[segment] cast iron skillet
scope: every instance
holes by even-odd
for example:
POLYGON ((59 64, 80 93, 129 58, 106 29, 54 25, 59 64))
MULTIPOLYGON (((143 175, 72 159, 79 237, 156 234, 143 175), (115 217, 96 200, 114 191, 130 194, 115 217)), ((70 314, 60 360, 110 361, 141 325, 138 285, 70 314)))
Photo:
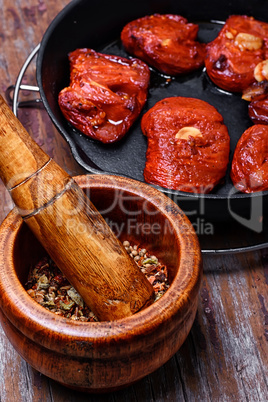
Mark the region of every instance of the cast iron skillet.
MULTIPOLYGON (((76 161, 90 173, 110 173, 127 176, 144 182, 143 173, 147 144, 140 128, 140 118, 123 139, 116 144, 104 145, 90 139, 72 127, 64 118, 58 106, 57 99, 59 91, 69 84, 69 72, 68 53, 77 48, 89 47, 101 52, 129 57, 120 43, 120 32, 126 23, 139 17, 155 13, 171 13, 183 15, 191 22, 199 23, 200 28, 199 39, 205 43, 214 39, 221 28, 223 22, 230 14, 247 14, 261 20, 268 20, 266 0, 245 1, 241 0, 221 2, 203 0, 202 2, 191 0, 184 1, 168 0, 137 0, 130 2, 123 0, 99 0, 95 2, 84 0, 73 0, 58 15, 48 28, 41 43, 37 61, 37 80, 42 100, 47 111, 54 124, 68 143, 76 161)), ((247 227, 255 232, 262 232, 268 191, 249 195, 238 193, 233 187, 229 176, 230 166, 229 166, 225 181, 211 193, 206 195, 192 194, 160 188, 179 205, 193 222, 204 225, 218 223, 222 224, 227 221, 247 227)), ((169 96, 186 96, 200 98, 214 105, 223 116, 231 138, 231 147, 230 162, 237 141, 246 128, 252 125, 247 113, 247 103, 241 99, 241 95, 228 93, 217 88, 208 78, 206 72, 202 70, 168 81, 166 77, 152 70, 151 82, 147 104, 142 113, 143 114, 159 100, 169 96)))

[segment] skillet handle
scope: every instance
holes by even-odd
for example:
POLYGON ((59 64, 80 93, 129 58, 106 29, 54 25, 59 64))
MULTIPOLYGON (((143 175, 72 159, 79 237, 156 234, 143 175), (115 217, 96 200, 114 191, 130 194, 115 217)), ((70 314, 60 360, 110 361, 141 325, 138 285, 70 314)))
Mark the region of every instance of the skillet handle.
POLYGON ((18 102, 19 94, 19 90, 26 90, 34 92, 39 92, 39 87, 35 86, 21 84, 24 75, 29 65, 37 54, 40 48, 40 44, 38 44, 29 55, 23 65, 20 71, 15 84, 8 87, 5 93, 7 101, 12 105, 12 109, 15 116, 17 116, 17 111, 19 107, 32 107, 38 104, 42 103, 41 97, 33 100, 18 102), (13 91, 13 97, 10 95, 13 91))

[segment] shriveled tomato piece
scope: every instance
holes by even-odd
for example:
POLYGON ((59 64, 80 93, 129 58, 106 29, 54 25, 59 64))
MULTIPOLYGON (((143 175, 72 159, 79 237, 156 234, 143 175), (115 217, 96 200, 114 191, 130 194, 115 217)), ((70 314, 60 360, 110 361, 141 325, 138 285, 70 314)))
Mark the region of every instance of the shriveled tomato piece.
MULTIPOLYGON (((250 102, 248 108, 249 117, 250 117, 254 124, 268 124, 268 64, 268 59, 264 62, 267 70, 266 76, 261 75, 262 81, 256 81, 250 86, 243 91, 242 98, 243 99, 250 102)), ((256 68, 258 69, 259 64, 256 68)), ((256 78, 256 74, 254 73, 254 74, 256 78)))
POLYGON ((268 126, 259 124, 256 124, 247 129, 242 135, 237 144, 233 157, 231 173, 231 178, 235 187, 240 191, 246 193, 250 193, 259 191, 268 190, 268 126))
POLYGON ((70 76, 70 85, 61 91, 58 98, 59 105, 64 116, 72 125, 88 136, 104 143, 109 143, 114 142, 122 138, 129 129, 140 113, 146 101, 150 75, 149 67, 139 59, 128 59, 113 55, 108 55, 95 52, 93 49, 84 49, 78 49, 69 54, 70 66, 71 71, 70 76))
POLYGON ((250 102, 253 101, 258 100, 262 100, 268 97, 268 81, 264 80, 260 82, 256 81, 250 86, 243 91, 242 95, 242 99, 243 99, 250 102))
POLYGON ((148 139, 148 147, 146 157, 146 165, 144 171, 144 177, 146 182, 171 189, 196 193, 208 193, 222 180, 226 172, 229 159, 230 139, 227 128, 224 124, 221 114, 212 106, 206 102, 195 98, 171 97, 158 102, 142 117, 141 127, 144 134, 148 139))
POLYGON ((197 24, 188 23, 187 19, 178 15, 166 14, 162 15, 158 14, 147 16, 130 22, 124 27, 121 33, 121 39, 124 46, 128 52, 145 61, 151 66, 164 73, 171 75, 176 75, 189 72, 198 69, 204 64, 205 48, 205 44, 200 43, 196 40, 199 28, 197 24))
POLYGON ((267 98, 259 100, 255 100, 249 103, 248 109, 249 115, 252 121, 256 124, 267 124, 268 126, 268 96, 267 98))
POLYGON ((208 75, 215 84, 221 88, 233 92, 241 92, 248 87, 255 81, 254 74, 254 70, 257 64, 268 58, 268 23, 262 22, 257 20, 252 17, 245 16, 233 15, 228 18, 224 26, 215 40, 209 43, 206 48, 206 53, 205 64, 208 75))

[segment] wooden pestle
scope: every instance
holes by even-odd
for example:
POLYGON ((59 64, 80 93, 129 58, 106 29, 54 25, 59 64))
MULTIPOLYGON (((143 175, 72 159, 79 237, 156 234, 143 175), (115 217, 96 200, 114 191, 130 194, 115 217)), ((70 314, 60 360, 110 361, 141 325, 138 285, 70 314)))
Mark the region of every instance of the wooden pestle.
POLYGON ((0 176, 8 190, 21 216, 54 261, 70 282, 80 294, 86 303, 100 320, 114 320, 129 316, 149 305, 153 302, 154 292, 152 286, 140 270, 111 230, 108 225, 83 191, 67 173, 59 166, 36 144, 10 109, 0 95, 0 176))

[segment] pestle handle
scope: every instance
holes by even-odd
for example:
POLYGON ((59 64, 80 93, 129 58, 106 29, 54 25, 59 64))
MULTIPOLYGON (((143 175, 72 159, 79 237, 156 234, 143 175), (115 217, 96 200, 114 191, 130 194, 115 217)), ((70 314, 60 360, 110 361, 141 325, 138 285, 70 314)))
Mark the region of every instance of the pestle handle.
POLYGON ((59 166, 35 143, 0 95, 0 176, 8 190, 21 216, 54 261, 87 304, 100 320, 113 320, 129 316, 152 303, 154 295, 152 286, 140 271, 136 264, 113 233, 103 218, 83 191, 67 173, 59 166))

